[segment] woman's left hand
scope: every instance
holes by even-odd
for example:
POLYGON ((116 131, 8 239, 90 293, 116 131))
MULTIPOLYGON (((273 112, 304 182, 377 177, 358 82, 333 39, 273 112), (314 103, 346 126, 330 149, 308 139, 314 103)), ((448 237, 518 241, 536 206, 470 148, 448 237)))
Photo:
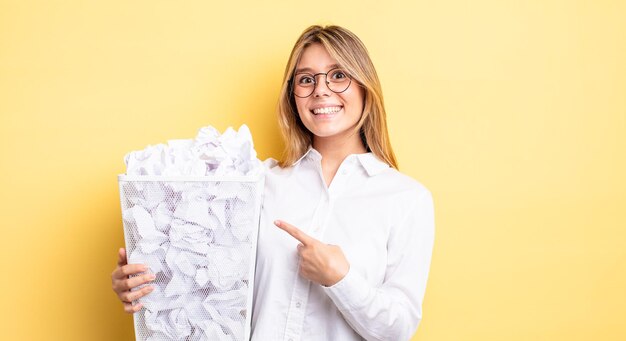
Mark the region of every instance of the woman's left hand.
POLYGON ((275 220, 275 225, 288 233, 300 242, 298 246, 298 253, 300 257, 300 275, 311 281, 327 287, 335 284, 345 277, 348 272, 350 266, 343 252, 339 246, 326 244, 308 235, 292 225, 280 220, 275 220))

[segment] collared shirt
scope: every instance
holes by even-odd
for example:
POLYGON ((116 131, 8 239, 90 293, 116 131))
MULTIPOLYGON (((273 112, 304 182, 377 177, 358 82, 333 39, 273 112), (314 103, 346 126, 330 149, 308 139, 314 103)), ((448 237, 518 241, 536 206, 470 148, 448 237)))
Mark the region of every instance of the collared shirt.
POLYGON ((370 153, 349 155, 341 164, 329 187, 325 185, 321 165, 321 155, 312 148, 290 168, 271 167, 267 172, 258 243, 252 321, 252 341, 381 340, 406 341, 414 334, 422 317, 422 305, 430 264, 434 239, 434 223, 432 197, 429 191, 420 183, 390 167, 370 153), (350 265, 347 275, 333 286, 325 287, 305 279, 299 273, 298 241, 272 223, 278 219, 290 223, 322 242, 340 246, 350 265))

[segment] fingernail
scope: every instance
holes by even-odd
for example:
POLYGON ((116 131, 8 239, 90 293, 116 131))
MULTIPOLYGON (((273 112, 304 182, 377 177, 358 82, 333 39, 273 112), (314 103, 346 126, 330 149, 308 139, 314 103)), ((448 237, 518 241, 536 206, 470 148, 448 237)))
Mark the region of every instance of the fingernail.
POLYGON ((157 277, 153 274, 152 274, 148 276, 149 280, 153 280, 157 277))
POLYGON ((280 221, 279 220, 275 220, 274 223, 275 225, 280 226, 280 221))
POLYGON ((154 289, 154 287, 150 286, 149 288, 148 286, 147 292, 152 292, 154 289))

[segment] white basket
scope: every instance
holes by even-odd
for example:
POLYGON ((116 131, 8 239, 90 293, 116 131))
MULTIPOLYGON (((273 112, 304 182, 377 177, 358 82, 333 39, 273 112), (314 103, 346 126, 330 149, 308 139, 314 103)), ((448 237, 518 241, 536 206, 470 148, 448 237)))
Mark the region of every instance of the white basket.
POLYGON ((144 307, 134 315, 136 340, 249 340, 250 334, 252 297, 258 228, 264 178, 260 176, 252 177, 185 177, 133 176, 119 175, 119 181, 124 231, 129 264, 148 264, 156 278, 151 284, 156 290, 140 300, 144 307))

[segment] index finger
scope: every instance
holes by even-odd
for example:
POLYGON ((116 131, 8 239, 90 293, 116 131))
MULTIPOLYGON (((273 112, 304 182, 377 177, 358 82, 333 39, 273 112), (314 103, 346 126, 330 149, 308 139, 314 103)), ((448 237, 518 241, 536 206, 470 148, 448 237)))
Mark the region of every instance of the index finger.
POLYGON ((280 220, 277 220, 273 222, 275 225, 283 230, 299 241, 304 245, 309 245, 317 241, 317 240, 311 237, 296 227, 290 224, 280 220))
POLYGON ((128 276, 129 276, 137 274, 144 272, 148 270, 148 267, 143 264, 128 264, 123 266, 116 268, 113 273, 113 276, 118 279, 128 278, 128 276))

